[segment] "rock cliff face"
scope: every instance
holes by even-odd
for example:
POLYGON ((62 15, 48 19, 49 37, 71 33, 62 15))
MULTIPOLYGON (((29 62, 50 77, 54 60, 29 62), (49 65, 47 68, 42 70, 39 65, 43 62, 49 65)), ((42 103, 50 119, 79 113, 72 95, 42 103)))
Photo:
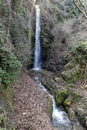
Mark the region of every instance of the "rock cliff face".
POLYGON ((25 64, 28 62, 30 62, 31 50, 31 39, 33 23, 33 16, 35 15, 33 15, 35 7, 34 7, 32 2, 27 1, 27 2, 20 0, 16 1, 10 0, 12 1, 6 0, 1 0, 0 5, 0 18, 1 16, 0 23, 0 27, 1 31, 0 33, 5 47, 9 50, 13 52, 14 52, 14 53, 24 65, 25 64))
POLYGON ((66 52, 71 50, 70 48, 74 45, 78 43, 86 37, 86 28, 85 24, 81 26, 82 21, 78 16, 78 12, 75 8, 72 2, 72 0, 71 1, 65 0, 60 2, 55 0, 56 1, 51 0, 50 2, 47 0, 37 1, 39 0, 33 1, 34 0, 31 1, 27 0, 27 2, 20 0, 16 1, 12 0, 5 0, 0 2, 0 17, 1 15, 0 24, 1 22, 0 28, 1 30, 0 35, 2 35, 2 39, 5 43, 4 46, 10 50, 15 53, 15 54, 23 64, 27 66, 32 67, 34 57, 34 53, 35 33, 35 6, 37 4, 39 4, 41 9, 41 37, 40 35, 41 43, 41 49, 42 67, 47 69, 49 70, 58 71, 63 68, 63 67, 67 61, 67 54, 66 52), (75 17, 76 18, 78 19, 76 21, 75 17), (84 33, 83 35, 81 34, 84 33))

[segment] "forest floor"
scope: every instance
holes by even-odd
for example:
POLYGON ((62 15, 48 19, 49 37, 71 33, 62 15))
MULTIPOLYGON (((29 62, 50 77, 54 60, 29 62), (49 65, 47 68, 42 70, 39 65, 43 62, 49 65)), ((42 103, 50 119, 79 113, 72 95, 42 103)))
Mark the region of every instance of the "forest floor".
POLYGON ((49 105, 48 96, 45 92, 43 92, 41 88, 35 83, 33 79, 28 76, 28 75, 23 72, 22 72, 19 78, 19 80, 17 84, 13 86, 13 104, 15 112, 15 116, 13 120, 14 124, 14 126, 15 126, 17 130, 52 130, 52 127, 50 119, 47 113, 46 114, 46 109, 47 109, 49 105))
MULTIPOLYGON (((19 77, 18 83, 12 86, 12 91, 13 97, 12 102, 12 111, 10 108, 8 104, 7 97, 6 99, 5 93, 0 92, 0 108, 4 108, 8 116, 11 121, 11 125, 13 125, 16 130, 53 130, 51 123, 50 117, 48 116, 47 112, 46 112, 49 107, 48 95, 44 92, 43 91, 34 81, 30 76, 22 71, 19 77)), ((0 122, 0 128, 4 128, 5 127, 9 128, 10 130, 14 130, 10 128, 12 127, 7 125, 9 124, 7 123, 3 125, 0 122)))

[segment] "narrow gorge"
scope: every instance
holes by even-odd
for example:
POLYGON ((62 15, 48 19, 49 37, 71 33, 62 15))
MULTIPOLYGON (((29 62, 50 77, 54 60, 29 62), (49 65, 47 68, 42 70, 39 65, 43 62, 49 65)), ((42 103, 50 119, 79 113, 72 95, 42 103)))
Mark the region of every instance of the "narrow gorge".
POLYGON ((74 0, 30 0, 25 1, 23 0, 1 0, 0 3, 0 130, 87 130, 87 19, 87 15, 86 11, 87 9, 87 5, 86 1, 74 0))

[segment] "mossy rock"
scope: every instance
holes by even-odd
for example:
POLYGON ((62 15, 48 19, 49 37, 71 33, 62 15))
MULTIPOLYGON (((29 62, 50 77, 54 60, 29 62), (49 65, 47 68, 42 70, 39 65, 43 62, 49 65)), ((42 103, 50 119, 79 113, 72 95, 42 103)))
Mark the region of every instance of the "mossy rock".
POLYGON ((81 77, 80 73, 81 75, 81 69, 80 64, 77 64, 76 66, 70 69, 64 70, 61 74, 64 80, 68 82, 75 81, 81 77))
POLYGON ((63 88, 64 89, 61 89, 57 91, 55 91, 55 97, 56 103, 59 107, 59 105, 64 105, 64 102, 68 96, 68 92, 67 89, 63 88))
POLYGON ((46 111, 51 119, 52 116, 52 105, 53 107, 52 103, 53 105, 52 100, 48 95, 49 104, 48 109, 47 107, 46 111))
MULTIPOLYGON (((65 65, 63 70, 61 74, 64 80, 68 82, 74 82, 78 80, 79 79, 83 79, 84 77, 84 70, 86 70, 87 68, 86 69, 87 59, 87 42, 84 42, 82 43, 77 46, 76 45, 72 51, 71 57, 69 62, 65 65)), ((87 76, 86 74, 85 72, 85 76, 87 76)))
POLYGON ((51 80, 46 80, 46 79, 43 81, 42 82, 45 87, 50 93, 54 93, 54 88, 55 90, 56 85, 54 81, 55 80, 49 79, 51 80))
POLYGON ((67 98, 64 102, 64 106, 67 107, 69 107, 71 104, 71 102, 69 98, 67 98))

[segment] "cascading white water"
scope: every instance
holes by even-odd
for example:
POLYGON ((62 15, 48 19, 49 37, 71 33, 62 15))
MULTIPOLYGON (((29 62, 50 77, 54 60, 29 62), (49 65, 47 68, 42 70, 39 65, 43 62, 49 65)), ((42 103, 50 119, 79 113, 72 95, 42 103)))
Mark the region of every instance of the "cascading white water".
POLYGON ((36 81, 43 90, 44 91, 50 96, 53 102, 53 106, 52 119, 53 126, 58 128, 58 130, 71 130, 72 128, 71 123, 66 113, 64 112, 66 111, 64 111, 59 108, 57 108, 56 103, 54 98, 55 97, 51 95, 47 90, 41 83, 38 78, 39 77, 35 77, 35 79, 36 81))
POLYGON ((36 5, 36 29, 35 42, 35 47, 34 60, 34 68, 32 69, 36 70, 39 70, 40 68, 40 51, 41 53, 40 44, 40 10, 39 5, 36 5))

